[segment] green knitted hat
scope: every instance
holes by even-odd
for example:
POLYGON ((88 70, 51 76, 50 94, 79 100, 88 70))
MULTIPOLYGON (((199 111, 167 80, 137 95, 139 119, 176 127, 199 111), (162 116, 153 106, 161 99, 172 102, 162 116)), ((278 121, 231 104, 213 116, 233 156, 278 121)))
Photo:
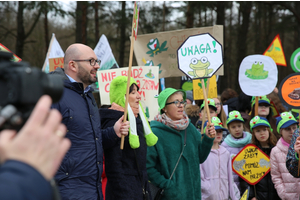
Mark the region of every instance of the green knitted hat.
MULTIPOLYGON (((217 108, 216 108, 214 99, 209 98, 207 99, 208 105, 209 107, 216 111, 217 111, 217 108)), ((203 102, 201 106, 200 107, 200 111, 204 108, 205 104, 205 100, 203 100, 203 102)))
POLYGON ((252 118, 250 122, 250 130, 252 131, 253 128, 260 126, 265 126, 271 129, 271 131, 273 131, 267 119, 263 117, 256 116, 252 118))
MULTIPOLYGON (((127 81, 128 77, 126 76, 118 76, 112 80, 110 86, 110 90, 109 94, 111 105, 113 102, 125 108, 125 98, 127 86, 127 81)), ((137 82, 131 77, 130 80, 130 87, 132 84, 136 84, 138 86, 137 82)))
POLYGON ((161 91, 159 95, 155 97, 158 98, 158 102, 160 114, 162 112, 160 111, 164 108, 168 98, 174 93, 177 92, 182 92, 183 94, 183 98, 185 102, 186 98, 186 94, 184 90, 177 90, 173 88, 166 88, 165 90, 161 91))
POLYGON ((244 122, 244 120, 241 115, 239 111, 233 110, 235 111, 232 111, 228 114, 227 121, 226 120, 227 125, 234 121, 237 121, 244 122))
POLYGON ((279 117, 276 118, 277 132, 280 133, 280 129, 282 128, 286 128, 294 124, 298 124, 298 123, 293 115, 289 112, 285 112, 281 113, 279 117))
MULTIPOLYGON (((258 96, 258 102, 259 104, 264 103, 269 105, 270 106, 271 106, 270 101, 267 97, 266 95, 262 96, 258 96)), ((253 107, 255 104, 255 96, 253 96, 251 100, 251 106, 253 107)))

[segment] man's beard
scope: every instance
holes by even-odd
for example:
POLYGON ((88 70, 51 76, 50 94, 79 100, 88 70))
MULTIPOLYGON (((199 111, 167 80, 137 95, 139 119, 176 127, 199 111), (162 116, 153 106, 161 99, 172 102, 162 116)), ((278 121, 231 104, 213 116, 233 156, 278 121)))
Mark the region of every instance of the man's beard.
POLYGON ((91 74, 89 73, 91 72, 89 72, 79 64, 78 65, 78 74, 77 76, 81 82, 87 85, 89 85, 93 83, 97 82, 97 77, 93 78, 91 74))

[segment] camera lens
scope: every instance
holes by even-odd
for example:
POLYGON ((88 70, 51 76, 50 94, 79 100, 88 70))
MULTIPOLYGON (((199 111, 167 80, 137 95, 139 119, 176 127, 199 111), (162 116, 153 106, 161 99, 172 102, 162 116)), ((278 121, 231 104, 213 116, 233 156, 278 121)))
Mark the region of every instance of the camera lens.
POLYGON ((60 75, 52 74, 51 75, 47 74, 46 75, 48 80, 46 84, 44 84, 44 93, 49 95, 52 99, 53 103, 55 103, 59 101, 62 96, 64 88, 63 83, 63 81, 60 75))

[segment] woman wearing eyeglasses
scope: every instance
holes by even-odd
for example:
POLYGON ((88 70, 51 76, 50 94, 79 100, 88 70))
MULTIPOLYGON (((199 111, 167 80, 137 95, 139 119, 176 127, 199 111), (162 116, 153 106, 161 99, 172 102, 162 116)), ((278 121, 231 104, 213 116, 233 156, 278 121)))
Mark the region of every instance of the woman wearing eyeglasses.
POLYGON ((183 112, 186 98, 185 92, 171 88, 167 88, 158 95, 158 101, 160 112, 150 124, 152 130, 158 138, 158 141, 155 146, 148 147, 147 152, 147 171, 150 182, 160 188, 164 189, 164 193, 162 199, 182 200, 183 199, 196 200, 201 199, 201 184, 199 164, 204 162, 209 154, 214 140, 210 135, 214 136, 216 132, 213 125, 208 129, 208 135, 205 135, 202 140, 200 134, 195 127, 191 124, 189 119, 185 113, 183 112))

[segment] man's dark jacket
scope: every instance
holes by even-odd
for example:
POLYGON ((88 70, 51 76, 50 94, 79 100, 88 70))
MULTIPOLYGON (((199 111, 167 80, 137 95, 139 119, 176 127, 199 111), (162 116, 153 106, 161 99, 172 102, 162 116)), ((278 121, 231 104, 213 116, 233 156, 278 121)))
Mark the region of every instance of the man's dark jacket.
POLYGON ((112 126, 104 130, 101 130, 101 123, 97 105, 91 90, 85 93, 84 92, 83 83, 71 82, 69 79, 61 68, 58 68, 52 73, 61 75, 64 80, 64 92, 62 97, 59 102, 52 105, 52 107, 60 111, 63 117, 62 121, 67 127, 67 132, 66 137, 70 139, 71 143, 71 147, 65 156, 55 177, 57 183, 63 200, 73 199, 96 200, 103 199, 102 193, 101 178, 103 167, 103 147, 113 145, 116 137, 117 137, 112 126))

